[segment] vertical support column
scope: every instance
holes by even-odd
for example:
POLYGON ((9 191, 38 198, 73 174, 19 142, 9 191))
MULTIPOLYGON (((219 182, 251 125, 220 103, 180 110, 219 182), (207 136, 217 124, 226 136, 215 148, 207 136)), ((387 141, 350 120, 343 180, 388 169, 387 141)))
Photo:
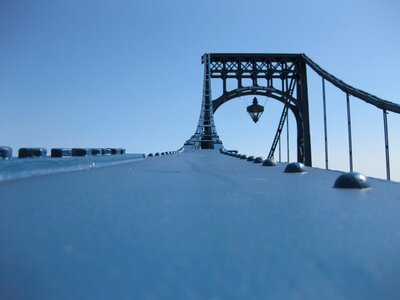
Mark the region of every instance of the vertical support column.
POLYGON ((223 68, 222 72, 223 76, 222 75, 223 85, 223 93, 224 95, 227 91, 227 82, 226 84, 227 77, 226 62, 224 59, 223 64, 223 68))
POLYGON ((390 164, 389 147, 388 130, 387 117, 387 113, 386 109, 383 109, 384 130, 385 142, 385 150, 386 162, 386 166, 387 180, 390 180, 390 164))
POLYGON ((203 107, 204 113, 204 118, 202 126, 203 126, 203 135, 201 139, 200 149, 213 149, 211 126, 211 115, 212 113, 210 109, 211 95, 210 72, 210 63, 209 56, 210 55, 206 54, 205 63, 204 62, 205 67, 204 86, 204 91, 203 89, 204 97, 204 103, 203 107))
POLYGON ((328 161, 328 144, 327 125, 327 121, 326 102, 325 84, 325 80, 326 79, 322 78, 322 82, 323 100, 323 105, 324 123, 324 134, 325 152, 325 168, 327 169, 329 168, 328 161))
POLYGON ((227 86, 226 79, 227 81, 226 75, 223 75, 222 79, 223 83, 223 93, 224 95, 227 91, 227 86))
POLYGON ((290 148, 289 150, 290 145, 289 132, 289 113, 287 116, 287 125, 286 123, 287 127, 287 162, 290 162, 290 148))
POLYGON ((257 76, 258 74, 257 69, 257 65, 255 60, 253 60, 252 65, 252 85, 254 86, 258 86, 257 76))
POLYGON ((348 134, 349 152, 349 162, 350 172, 353 172, 353 161, 352 144, 352 140, 351 125, 351 121, 350 104, 350 100, 349 95, 350 94, 346 93, 347 112, 348 128, 348 134))
POLYGON ((300 104, 298 108, 301 116, 301 122, 298 122, 298 147, 297 145, 298 151, 298 161, 303 163, 308 166, 312 166, 311 145, 310 129, 309 120, 308 95, 306 64, 304 60, 299 57, 297 65, 297 70, 299 75, 299 79, 297 81, 297 99, 299 100, 300 104))
POLYGON ((238 60, 237 75, 238 85, 238 89, 242 88, 243 87, 242 82, 242 73, 241 62, 239 58, 238 60))
POLYGON ((279 155, 279 162, 281 162, 281 141, 280 136, 278 141, 279 155))
MULTIPOLYGON (((289 122, 289 109, 286 118, 287 131, 286 129, 287 137, 287 162, 290 162, 290 139, 289 122)), ((287 96, 289 97, 289 91, 288 80, 286 76, 285 81, 285 91, 288 95, 287 96)))

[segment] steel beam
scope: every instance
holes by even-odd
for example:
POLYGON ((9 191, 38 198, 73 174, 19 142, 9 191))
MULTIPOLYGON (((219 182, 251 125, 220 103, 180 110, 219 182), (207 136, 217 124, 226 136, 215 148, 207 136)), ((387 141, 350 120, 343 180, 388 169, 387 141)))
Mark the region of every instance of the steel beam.
POLYGON ((353 172, 353 160, 352 141, 351 122, 350 102, 350 100, 349 95, 347 92, 346 96, 347 110, 348 136, 349 154, 349 164, 350 172, 353 172))
POLYGON ((387 114, 388 114, 386 110, 383 110, 384 131, 385 143, 385 148, 386 166, 387 180, 389 180, 391 179, 390 172, 390 165, 389 146, 388 129, 387 118, 387 114))
POLYGON ((328 159, 328 143, 327 124, 327 120, 326 101, 325 83, 325 79, 323 78, 322 77, 322 82, 323 100, 323 106, 324 124, 324 135, 325 153, 325 168, 327 169, 329 168, 328 159))

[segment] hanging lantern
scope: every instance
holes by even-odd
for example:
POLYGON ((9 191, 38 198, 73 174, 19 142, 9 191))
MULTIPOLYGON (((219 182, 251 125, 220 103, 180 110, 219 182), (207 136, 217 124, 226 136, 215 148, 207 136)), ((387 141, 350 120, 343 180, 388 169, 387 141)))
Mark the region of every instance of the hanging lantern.
POLYGON ((254 122, 257 123, 263 112, 264 111, 264 107, 258 104, 258 101, 256 97, 254 97, 252 105, 250 105, 247 107, 247 111, 254 122))

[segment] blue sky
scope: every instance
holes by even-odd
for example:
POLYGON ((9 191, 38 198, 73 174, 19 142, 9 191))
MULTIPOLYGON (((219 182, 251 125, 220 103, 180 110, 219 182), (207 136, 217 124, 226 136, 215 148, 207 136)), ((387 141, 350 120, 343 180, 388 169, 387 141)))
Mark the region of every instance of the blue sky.
MULTIPOLYGON (((125 147, 130 152, 152 152, 178 149, 193 133, 197 123, 201 101, 203 67, 200 62, 201 54, 208 52, 260 52, 305 53, 328 71, 351 85, 393 102, 400 102, 398 88, 400 41, 398 33, 400 4, 397 0, 281 1, 229 1, 225 0, 181 1, 93 1, 30 1, 26 0, 14 1, 0 0, 0 144, 12 146, 15 152, 19 147, 125 147)), ((250 154, 266 155, 272 142, 282 106, 274 100, 267 100, 264 115, 256 125, 252 123, 245 110, 251 99, 242 98, 232 101, 221 107, 215 115, 217 129, 226 147, 250 154)), ((380 111, 352 98, 355 169, 376 176, 385 176, 382 115, 380 111)), ((327 85, 331 168, 344 169, 348 168, 345 95, 327 85)), ((314 163, 323 168, 322 105, 320 79, 309 69, 310 106, 314 163)), ((400 133, 400 116, 389 115, 389 121, 392 173, 400 179, 400 133)), ((295 131, 291 130, 291 160, 295 159, 295 131)), ((213 81, 213 96, 218 97, 220 82, 213 81)))

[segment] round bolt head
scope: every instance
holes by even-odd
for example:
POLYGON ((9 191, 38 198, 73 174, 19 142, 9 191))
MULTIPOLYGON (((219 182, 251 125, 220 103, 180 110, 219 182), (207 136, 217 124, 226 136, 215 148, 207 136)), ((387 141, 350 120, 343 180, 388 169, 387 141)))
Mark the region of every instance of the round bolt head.
POLYGON ((255 159, 255 157, 253 156, 249 156, 247 159, 247 161, 254 161, 255 159))
POLYGON ((1 146, 0 149, 0 159, 4 159, 7 160, 12 158, 12 148, 10 147, 5 146, 1 146))
POLYGON ((262 164, 262 166, 266 166, 270 167, 277 166, 277 162, 275 160, 271 159, 268 159, 268 158, 264 160, 262 164))
POLYGON ((239 156, 241 157, 239 158, 244 160, 247 159, 247 156, 243 154, 244 155, 239 156))
POLYGON ((362 189, 370 187, 370 185, 366 177, 363 175, 357 172, 349 172, 341 175, 337 178, 334 184, 334 188, 338 188, 357 189, 362 189))
POLYGON ((292 162, 287 165, 284 171, 284 173, 301 173, 305 172, 305 168, 303 164, 298 162, 292 162))
POLYGON ((263 163, 264 159, 261 157, 257 157, 254 159, 254 163, 263 163))

